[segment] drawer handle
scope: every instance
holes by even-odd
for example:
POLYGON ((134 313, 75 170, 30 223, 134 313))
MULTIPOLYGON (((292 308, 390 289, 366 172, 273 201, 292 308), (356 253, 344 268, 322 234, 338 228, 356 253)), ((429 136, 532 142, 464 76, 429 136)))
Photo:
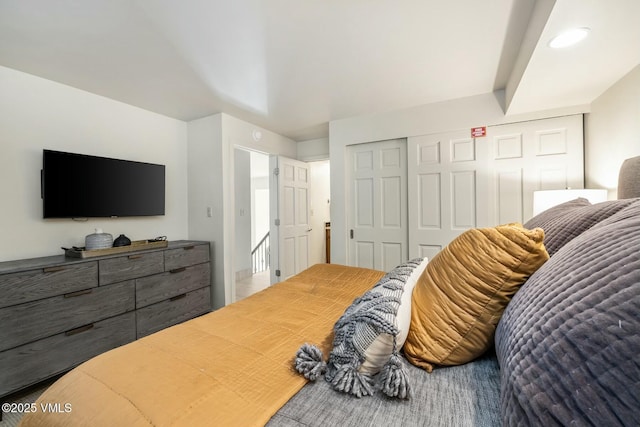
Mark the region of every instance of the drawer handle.
POLYGON ((174 301, 182 299, 186 297, 186 293, 183 294, 179 295, 178 295, 171 298, 169 300, 173 302, 174 301))
POLYGON ((46 273, 53 273, 65 270, 65 267, 61 266, 57 266, 55 267, 48 267, 43 269, 43 272, 46 273))
POLYGON ((93 329, 94 325, 92 322, 91 324, 79 327, 80 328, 73 329, 65 332, 65 335, 68 336, 76 335, 77 334, 93 329))
POLYGON ((128 259, 132 260, 139 259, 143 257, 143 255, 130 255, 129 254, 128 259))
POLYGON ((191 250, 195 248, 195 246, 191 245, 192 246, 187 246, 182 249, 186 250, 191 250))
POLYGON ((91 289, 87 289, 85 290, 77 291, 75 292, 64 294, 64 298, 71 298, 92 293, 93 290, 91 289))
POLYGON ((171 270, 170 271, 171 274, 174 274, 182 272, 186 270, 186 267, 180 267, 182 268, 178 268, 171 270))

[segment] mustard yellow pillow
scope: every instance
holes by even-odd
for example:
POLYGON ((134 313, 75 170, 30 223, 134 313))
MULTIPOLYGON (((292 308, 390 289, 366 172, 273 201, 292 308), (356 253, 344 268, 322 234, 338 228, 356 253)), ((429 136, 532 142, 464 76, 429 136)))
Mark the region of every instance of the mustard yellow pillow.
POLYGON ((507 304, 518 289, 549 257, 543 243, 544 233, 541 228, 529 230, 516 223, 489 228, 471 229, 456 238, 429 262, 424 273, 425 277, 414 288, 411 307, 411 323, 404 349, 407 359, 413 364, 431 372, 434 365, 452 366, 469 362, 490 348, 497 325, 507 304))

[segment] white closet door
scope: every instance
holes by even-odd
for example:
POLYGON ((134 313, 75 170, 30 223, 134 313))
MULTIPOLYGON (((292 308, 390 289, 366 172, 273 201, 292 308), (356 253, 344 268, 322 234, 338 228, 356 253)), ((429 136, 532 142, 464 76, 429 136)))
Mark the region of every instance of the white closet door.
POLYGON ((486 186, 481 173, 486 150, 478 146, 476 139, 470 137, 470 131, 456 131, 408 138, 409 163, 408 168, 409 180, 408 187, 409 195, 409 234, 410 258, 426 256, 430 259, 452 240, 467 229, 479 226, 487 221, 486 215, 478 206, 482 204, 483 195, 486 194, 486 186))
POLYGON ((513 222, 523 223, 532 217, 533 207, 533 191, 573 188, 584 188, 583 121, 582 114, 555 118, 488 127, 486 140, 489 147, 488 176, 491 180, 487 199, 491 225, 513 222))
POLYGON ((486 137, 471 138, 468 130, 413 137, 408 139, 409 213, 409 257, 424 256, 431 258, 453 239, 468 228, 493 226, 513 222, 525 223, 532 215, 533 191, 546 189, 583 188, 583 131, 582 114, 555 118, 488 127, 486 137))
POLYGON ((349 146, 347 150, 347 190, 348 210, 347 227, 349 234, 349 243, 348 264, 387 271, 408 260, 407 182, 407 153, 405 140, 392 140, 349 146))

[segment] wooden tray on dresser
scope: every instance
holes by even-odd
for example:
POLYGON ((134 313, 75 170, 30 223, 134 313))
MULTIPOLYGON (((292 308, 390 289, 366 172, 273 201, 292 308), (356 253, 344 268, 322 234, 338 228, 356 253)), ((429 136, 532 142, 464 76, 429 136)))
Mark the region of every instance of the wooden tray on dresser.
POLYGON ((137 241, 132 241, 130 245, 100 249, 90 250, 82 250, 78 248, 65 249, 65 256, 76 258, 89 258, 99 256, 110 255, 152 249, 163 248, 168 246, 168 241, 166 240, 151 241, 147 240, 141 240, 137 241))

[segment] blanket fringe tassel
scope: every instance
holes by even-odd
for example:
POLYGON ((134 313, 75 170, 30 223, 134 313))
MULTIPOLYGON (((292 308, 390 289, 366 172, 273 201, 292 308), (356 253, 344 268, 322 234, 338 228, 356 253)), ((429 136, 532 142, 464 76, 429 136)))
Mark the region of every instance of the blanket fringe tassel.
POLYGON ((326 362, 323 361, 323 355, 321 350, 317 346, 306 343, 296 352, 295 365, 295 369, 306 378, 311 381, 316 381, 319 377, 323 375, 326 370, 326 362))

